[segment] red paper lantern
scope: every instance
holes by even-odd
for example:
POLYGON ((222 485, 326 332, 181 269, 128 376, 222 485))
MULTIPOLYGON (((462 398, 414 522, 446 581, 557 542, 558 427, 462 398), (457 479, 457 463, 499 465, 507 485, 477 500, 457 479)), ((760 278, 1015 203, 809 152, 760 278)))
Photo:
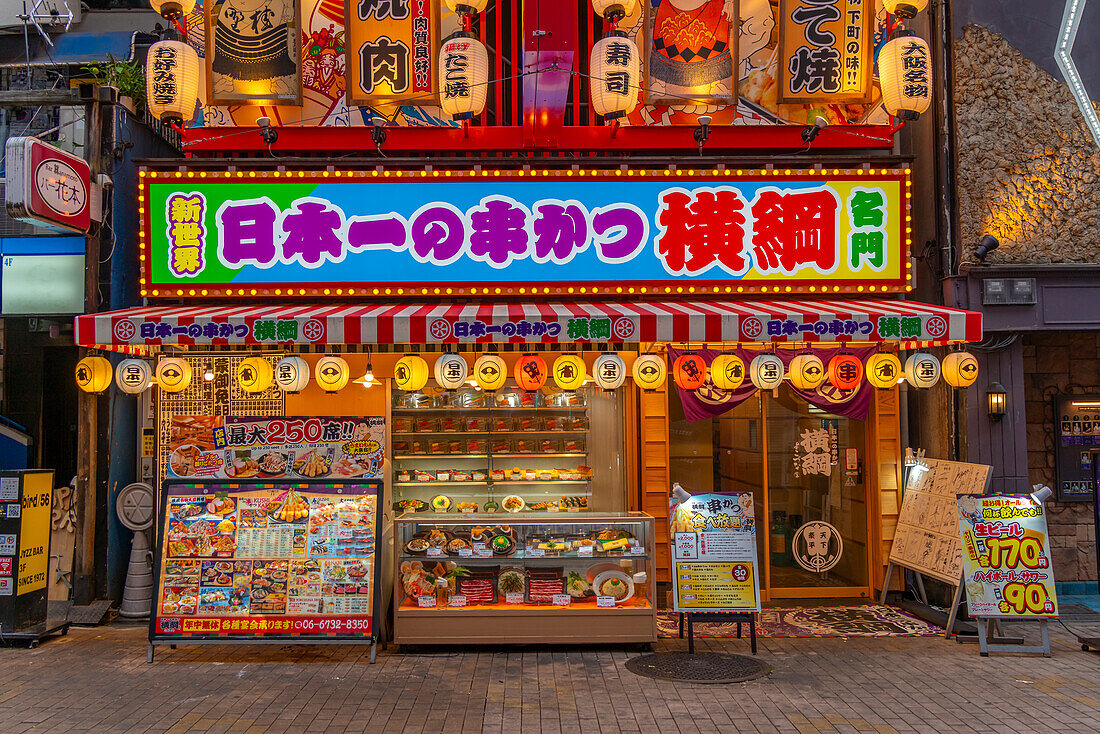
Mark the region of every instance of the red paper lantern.
POLYGON ((704 383, 707 376, 707 368, 704 359, 696 354, 683 354, 673 362, 673 378, 678 387, 685 390, 698 390, 704 383))
POLYGON ((831 359, 828 365, 828 381, 839 390, 848 391, 856 389, 860 384, 863 376, 864 368, 862 361, 856 356, 851 354, 838 354, 831 359))
POLYGON ((545 385, 548 375, 547 363, 540 355, 525 355, 516 362, 514 370, 514 376, 519 387, 526 391, 537 391, 545 385))

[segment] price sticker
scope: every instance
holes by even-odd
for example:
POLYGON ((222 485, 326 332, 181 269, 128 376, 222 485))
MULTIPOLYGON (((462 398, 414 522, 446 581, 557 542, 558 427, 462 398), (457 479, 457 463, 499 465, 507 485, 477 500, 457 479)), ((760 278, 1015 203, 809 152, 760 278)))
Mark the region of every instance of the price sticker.
POLYGON ((644 555, 646 549, 642 546, 630 546, 628 552, 629 555, 644 555))
POLYGON ((552 598, 552 604, 556 606, 571 606, 571 596, 568 594, 554 594, 552 598))
POLYGON ((419 608, 432 608, 436 607, 437 601, 435 595, 422 595, 417 597, 417 604, 419 608))
POLYGON ((450 597, 449 604, 450 607, 466 607, 466 596, 461 594, 455 594, 450 597))
POLYGON ((615 597, 611 596, 598 595, 596 598, 596 606, 600 608, 613 608, 615 605, 615 597))
POLYGON ((532 549, 528 551, 528 556, 532 558, 545 557, 545 549, 532 549))
POLYGON ((427 551, 427 556, 432 557, 441 557, 445 555, 444 550, 440 547, 430 547, 427 551))
POLYGON ((473 550, 470 548, 460 548, 458 554, 461 557, 473 557, 473 550))
POLYGON ((524 604, 524 594, 521 592, 506 592, 505 597, 505 602, 508 604, 524 604))
POLYGON ((479 554, 487 550, 486 543, 482 542, 471 542, 471 548, 473 552, 479 554))
POLYGON ((591 557, 593 554, 593 546, 579 546, 578 549, 578 556, 583 557, 591 557))
POLYGON ((475 556, 481 558, 490 558, 494 555, 491 549, 480 549, 475 552, 475 556))

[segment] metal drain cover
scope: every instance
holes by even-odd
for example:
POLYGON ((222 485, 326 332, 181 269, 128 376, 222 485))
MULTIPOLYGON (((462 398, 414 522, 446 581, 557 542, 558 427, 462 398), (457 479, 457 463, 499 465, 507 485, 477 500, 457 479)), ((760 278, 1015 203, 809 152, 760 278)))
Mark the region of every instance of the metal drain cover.
POLYGON ((771 665, 753 657, 704 652, 692 654, 685 652, 647 654, 627 660, 626 669, 638 675, 651 678, 694 683, 736 683, 756 679, 771 673, 771 665))

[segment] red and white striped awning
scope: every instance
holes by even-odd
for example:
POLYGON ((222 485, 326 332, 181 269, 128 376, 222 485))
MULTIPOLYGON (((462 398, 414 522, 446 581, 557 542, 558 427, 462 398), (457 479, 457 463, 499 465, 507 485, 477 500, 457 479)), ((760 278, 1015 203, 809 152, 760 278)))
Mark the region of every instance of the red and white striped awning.
POLYGON ((865 299, 726 302, 476 303, 344 305, 318 304, 154 306, 76 317, 76 344, 117 351, 135 352, 167 345, 272 345, 447 344, 527 343, 536 344, 573 343, 708 342, 890 342, 909 348, 979 341, 982 337, 981 314, 911 301, 865 299))

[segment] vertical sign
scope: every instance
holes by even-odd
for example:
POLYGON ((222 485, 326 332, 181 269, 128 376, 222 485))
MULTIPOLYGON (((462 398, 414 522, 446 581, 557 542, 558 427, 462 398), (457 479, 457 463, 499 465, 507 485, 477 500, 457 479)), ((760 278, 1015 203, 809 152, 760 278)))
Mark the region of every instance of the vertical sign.
POLYGON ((714 493, 695 495, 670 512, 674 552, 673 562, 676 611, 696 611, 759 612, 760 600, 754 504, 752 494, 747 493, 714 493))
POLYGON ((435 55, 439 34, 438 0, 345 0, 348 44, 347 57, 350 73, 347 91, 349 104, 366 105, 383 103, 424 105, 433 104, 436 91, 435 55))
POLYGON ((281 104, 298 106, 302 104, 301 44, 301 9, 299 0, 206 0, 206 55, 209 105, 281 104))
POLYGON ((871 78, 873 46, 873 23, 875 3, 870 0, 780 0, 779 71, 778 102, 782 104, 794 103, 835 102, 870 102, 872 89, 871 78))

